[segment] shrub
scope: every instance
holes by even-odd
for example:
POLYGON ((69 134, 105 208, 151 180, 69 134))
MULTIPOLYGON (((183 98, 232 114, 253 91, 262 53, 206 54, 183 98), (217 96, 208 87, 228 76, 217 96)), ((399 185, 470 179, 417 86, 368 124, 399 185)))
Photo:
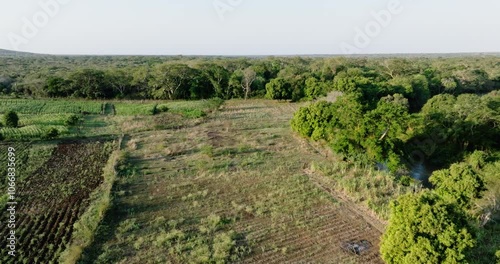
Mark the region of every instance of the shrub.
POLYGON ((44 133, 42 137, 45 139, 53 139, 59 136, 59 131, 55 128, 51 127, 53 128, 50 128, 44 133))
POLYGON ((169 108, 167 105, 163 104, 162 105, 158 105, 156 108, 156 113, 159 113, 168 112, 169 108))
POLYGON ((228 261, 232 251, 236 244, 234 231, 229 231, 231 232, 225 233, 217 234, 214 239, 213 244, 213 259, 214 259, 216 263, 224 263, 228 261))
POLYGON ((199 229, 201 233, 205 233, 210 234, 218 230, 222 224, 222 220, 220 216, 213 214, 212 214, 207 217, 208 218, 202 219, 202 220, 200 224, 199 229))
POLYGON ((391 203, 391 213, 389 223, 385 233, 382 238, 380 250, 383 260, 387 263, 393 263, 402 264, 409 263, 413 264, 422 263, 459 263, 465 260, 464 252, 473 247, 475 242, 470 232, 470 228, 464 215, 452 204, 447 203, 438 195, 430 191, 426 191, 419 194, 409 194, 401 197, 396 201, 391 203))
POLYGON ((82 117, 78 115, 74 114, 72 114, 64 122, 66 126, 73 126, 77 125, 82 121, 83 121, 82 117))
POLYGON ((4 120, 5 126, 14 128, 18 127, 19 119, 19 118, 16 112, 12 111, 8 111, 4 116, 4 120))

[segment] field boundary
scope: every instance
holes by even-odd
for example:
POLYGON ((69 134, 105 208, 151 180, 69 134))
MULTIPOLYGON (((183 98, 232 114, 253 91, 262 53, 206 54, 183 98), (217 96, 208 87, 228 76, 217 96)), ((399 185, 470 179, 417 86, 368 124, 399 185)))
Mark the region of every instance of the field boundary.
MULTIPOLYGON (((61 254, 59 259, 59 263, 72 264, 76 263, 80 259, 84 249, 92 243, 96 231, 104 216, 110 207, 112 202, 111 199, 111 193, 117 174, 116 167, 121 155, 121 147, 119 143, 115 143, 118 144, 108 160, 103 173, 104 181, 90 196, 91 202, 88 208, 74 225, 74 230, 72 236, 71 242, 61 254)), ((122 135, 117 142, 121 143, 123 139, 122 135)))

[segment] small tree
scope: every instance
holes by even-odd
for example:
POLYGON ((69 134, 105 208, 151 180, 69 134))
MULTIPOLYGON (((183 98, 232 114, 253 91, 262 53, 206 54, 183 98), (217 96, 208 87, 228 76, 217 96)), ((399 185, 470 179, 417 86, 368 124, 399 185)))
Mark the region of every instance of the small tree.
POLYGON ((292 95, 292 89, 290 83, 289 83, 283 78, 275 78, 270 81, 270 82, 266 84, 266 97, 270 99, 277 100, 282 100, 291 99, 292 95))
POLYGON ((445 201, 438 195, 430 191, 426 191, 419 194, 411 194, 403 196, 391 204, 391 212, 389 224, 383 236, 380 249, 383 260, 387 263, 401 264, 436 263, 462 263, 465 259, 464 253, 467 249, 472 248, 475 242, 469 230, 466 218, 454 204, 450 204, 445 201))
POLYGON ((12 111, 10 111, 6 113, 4 117, 4 122, 7 127, 11 127, 14 128, 18 127, 19 119, 19 118, 16 112, 12 111))

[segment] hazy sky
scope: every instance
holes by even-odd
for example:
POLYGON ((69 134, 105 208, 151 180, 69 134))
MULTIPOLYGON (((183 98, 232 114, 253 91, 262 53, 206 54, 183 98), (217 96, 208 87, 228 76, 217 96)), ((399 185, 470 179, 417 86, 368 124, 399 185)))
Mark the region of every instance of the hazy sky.
POLYGON ((113 54, 216 55, 264 55, 370 53, 432 53, 455 52, 500 52, 500 0, 314 0, 289 0, 285 1, 253 0, 67 0, 0 0, 0 48, 42 53, 61 54, 113 54), (44 9, 40 3, 48 3, 44 9))

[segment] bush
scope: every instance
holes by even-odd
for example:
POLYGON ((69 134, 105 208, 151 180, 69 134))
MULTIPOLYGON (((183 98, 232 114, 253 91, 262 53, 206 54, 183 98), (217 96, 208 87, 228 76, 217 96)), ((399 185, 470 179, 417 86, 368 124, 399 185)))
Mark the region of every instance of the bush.
POLYGON ((329 103, 324 101, 320 101, 320 102, 313 104, 308 107, 304 107, 300 108, 298 112, 296 112, 291 122, 292 129, 293 129, 303 136, 306 137, 311 137, 314 135, 314 140, 327 139, 327 134, 330 128, 335 124, 334 120, 335 116, 335 108, 332 103, 329 103))
POLYGON ((163 104, 162 105, 158 105, 156 108, 156 113, 159 113, 168 112, 169 108, 167 105, 163 104))
POLYGON ((5 126, 9 127, 14 128, 18 127, 19 119, 19 118, 16 112, 12 111, 8 111, 4 116, 4 120, 5 126))
POLYGON ((391 204, 391 213, 389 223, 385 233, 382 238, 380 250, 383 260, 389 264, 393 263, 402 264, 409 263, 413 264, 422 263, 462 263, 465 259, 465 251, 473 247, 475 242, 470 232, 470 228, 464 215, 452 204, 447 203, 438 195, 430 191, 426 191, 419 194, 409 194, 401 197, 396 201, 391 204))
POLYGON ((44 133, 43 138, 46 139, 53 139, 59 136, 59 131, 55 128, 51 127, 53 128, 50 128, 44 133))
POLYGON ((77 125, 82 121, 83 121, 82 117, 78 115, 74 114, 72 114, 64 122, 66 126, 73 126, 77 125))

